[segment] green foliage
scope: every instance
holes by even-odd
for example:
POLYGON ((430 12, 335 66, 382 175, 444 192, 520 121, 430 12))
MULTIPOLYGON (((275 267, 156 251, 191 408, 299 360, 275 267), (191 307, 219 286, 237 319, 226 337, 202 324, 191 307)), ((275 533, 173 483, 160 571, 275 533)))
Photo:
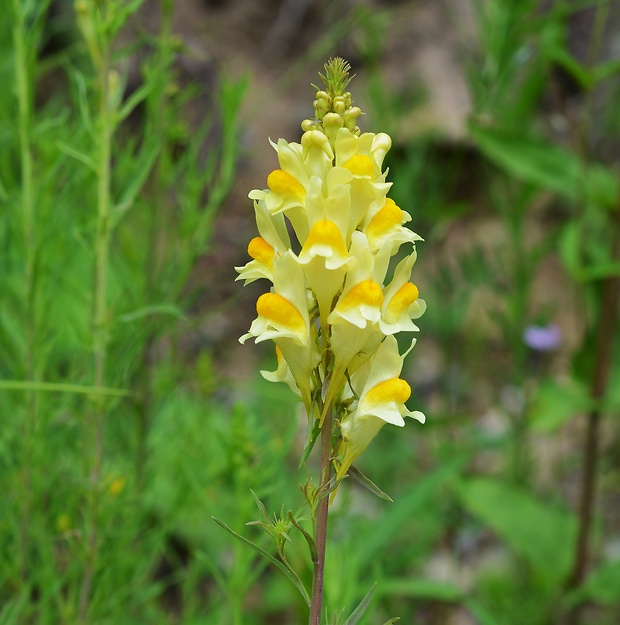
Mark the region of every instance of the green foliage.
MULTIPOLYGON (((183 347, 186 334, 195 324, 196 262, 211 246, 214 222, 234 184, 240 152, 239 114, 249 80, 221 74, 212 97, 215 104, 195 127, 186 113, 205 95, 198 83, 183 84, 175 68, 181 46, 172 33, 171 2, 163 2, 159 33, 140 33, 135 43, 117 48, 115 39, 142 2, 86 2, 87 13, 49 20, 49 2, 13 2, 0 17, 0 93, 0 411, 4 417, 0 445, 0 625, 50 623, 179 624, 304 622, 310 577, 309 520, 290 447, 299 447, 292 394, 257 377, 241 388, 220 371, 217 353, 202 345, 195 354, 183 347), (98 218, 102 163, 101 69, 106 59, 118 82, 110 95, 109 217, 104 225, 98 218), (94 327, 96 244, 104 226, 107 238, 105 316, 94 327), (280 510, 276 546, 260 527, 245 527, 256 515, 251 490, 270 509, 280 510), (127 93, 126 60, 138 48, 148 51, 140 61, 140 82, 127 93), (102 377, 96 381, 94 347, 103 336, 107 355, 102 377), (61 29, 68 45, 42 58, 53 29, 61 29), (98 479, 93 479, 98 414, 104 452, 98 479), (84 609, 84 570, 94 572, 84 609)), ((352 70, 367 79, 367 95, 356 97, 394 138, 389 164, 395 202, 413 214, 426 241, 420 258, 421 292, 429 304, 420 349, 430 348, 424 363, 409 372, 416 401, 426 401, 427 424, 408 435, 395 437, 386 428, 358 469, 363 488, 351 478, 341 484, 330 521, 326 597, 328 623, 366 623, 441 623, 462 617, 485 625, 560 624, 575 607, 587 607, 590 622, 612 625, 620 618, 619 564, 615 552, 614 503, 617 497, 618 332, 606 337, 613 356, 606 389, 592 395, 605 283, 619 276, 617 163, 598 144, 618 134, 618 59, 597 59, 597 30, 592 31, 589 58, 580 57, 570 46, 568 20, 590 6, 604 23, 608 2, 557 3, 547 12, 534 0, 474 3, 479 40, 468 56, 468 84, 473 106, 466 142, 445 141, 436 131, 402 138, 402 122, 427 96, 416 80, 392 90, 382 69, 398 11, 360 8, 331 24, 282 80, 329 56, 346 36, 362 64, 352 70), (581 481, 580 418, 596 409, 605 428, 596 470, 599 500, 585 579, 569 590, 578 524, 573 486, 581 481), (559 352, 538 352, 523 343, 524 328, 560 319, 566 340, 559 352), (550 297, 541 298, 539 279, 551 265, 561 278, 550 297), (599 98, 606 103, 604 115, 594 113, 599 98)))
POLYGON ((567 512, 550 506, 535 498, 529 493, 513 486, 486 478, 477 478, 462 482, 458 487, 458 494, 466 509, 478 517, 497 533, 505 542, 535 570, 554 580, 562 580, 567 574, 572 561, 572 545, 576 536, 576 520, 567 512))

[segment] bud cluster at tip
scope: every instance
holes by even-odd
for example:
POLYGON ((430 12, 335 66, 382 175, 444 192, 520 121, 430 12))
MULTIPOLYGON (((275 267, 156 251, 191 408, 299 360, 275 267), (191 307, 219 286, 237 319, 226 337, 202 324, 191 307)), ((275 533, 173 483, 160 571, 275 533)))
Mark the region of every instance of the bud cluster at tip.
POLYGON ((360 134, 360 130, 357 124, 357 119, 362 113, 360 108, 352 104, 351 92, 345 90, 351 79, 349 75, 350 65, 338 56, 325 64, 325 75, 319 74, 325 85, 325 89, 317 89, 316 98, 313 103, 316 118, 304 120, 301 125, 303 132, 314 129, 322 131, 328 138, 333 148, 336 135, 340 128, 346 128, 356 136, 360 134))

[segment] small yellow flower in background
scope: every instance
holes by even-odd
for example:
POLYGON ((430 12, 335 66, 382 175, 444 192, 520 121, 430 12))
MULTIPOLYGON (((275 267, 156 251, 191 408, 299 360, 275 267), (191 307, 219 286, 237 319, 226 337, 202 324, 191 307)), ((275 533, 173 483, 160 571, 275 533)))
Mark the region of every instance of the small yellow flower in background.
POLYGON ((119 495, 124 489, 126 481, 124 477, 118 477, 112 481, 108 487, 108 493, 114 497, 119 495))
POLYGON ((277 371, 261 373, 268 380, 285 382, 301 396, 309 416, 309 430, 315 433, 330 409, 337 424, 337 477, 341 479, 385 423, 402 426, 407 415, 424 423, 424 414, 405 408, 411 392, 409 384, 400 377, 404 359, 415 343, 401 356, 394 334, 419 330, 413 321, 423 314, 426 307, 411 276, 416 258, 415 242, 422 239, 405 225, 412 217, 387 196, 391 188, 383 163, 393 141, 386 133, 361 133, 356 123, 362 111, 354 105, 347 89, 350 65, 337 57, 326 64, 325 89, 318 89, 314 103, 315 119, 303 120, 300 144, 281 139, 273 145, 278 157, 278 167, 268 175, 266 188, 248 193, 254 203, 259 236, 251 240, 247 248, 251 260, 245 266, 236 268, 245 284, 263 277, 273 283, 269 292, 260 296, 256 305, 257 317, 240 341, 253 337, 256 342, 274 340, 278 358, 277 371), (390 273, 390 259, 405 250, 406 254, 390 273))
POLYGON ((61 513, 56 519, 56 527, 57 531, 61 533, 65 533, 69 531, 72 527, 71 519, 69 515, 65 513, 61 513))

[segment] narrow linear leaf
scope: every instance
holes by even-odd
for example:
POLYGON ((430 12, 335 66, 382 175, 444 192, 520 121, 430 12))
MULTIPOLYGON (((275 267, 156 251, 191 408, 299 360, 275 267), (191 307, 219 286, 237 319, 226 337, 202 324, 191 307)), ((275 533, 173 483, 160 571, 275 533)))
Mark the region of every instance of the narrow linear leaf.
POLYGON ((348 473, 352 479, 378 497, 391 503, 393 503, 393 499, 383 491, 358 469, 352 466, 349 469, 348 473))
POLYGON ((307 442, 299 464, 300 469, 305 463, 311 452, 320 433, 321 430, 318 419, 314 421, 314 426, 310 434, 309 440, 307 442))
POLYGON ((236 538, 264 557, 286 576, 297 589, 300 593, 307 605, 310 607, 311 601, 309 596, 305 588, 295 576, 287 569, 285 565, 259 546, 237 533, 222 521, 213 516, 212 518, 217 524, 236 538))
POLYGON ((620 72, 620 59, 614 58, 599 65, 594 69, 594 73, 595 81, 598 82, 605 80, 620 72))
POLYGON ((377 584, 375 583, 369 590, 363 598, 356 608, 343 625, 356 625, 362 617, 366 611, 369 606, 373 596, 376 589, 377 584))
POLYGON ((159 142, 153 142, 142 149, 138 158, 138 161, 129 183, 125 189, 119 201, 114 208, 117 223, 124 214, 131 209, 148 176, 151 171, 156 159, 160 152, 161 147, 159 142))
POLYGON ((595 79, 595 74, 589 72, 587 68, 580 63, 563 47, 559 45, 548 46, 547 52, 550 58, 556 62, 564 69, 579 83, 582 88, 588 90, 594 85, 595 79))
POLYGON ((400 617, 394 617, 385 623, 384 625, 392 625, 397 622, 400 621, 400 617))
POLYGON ((119 397, 137 397, 137 393, 124 389, 73 384, 67 383, 50 383, 34 381, 4 380, 0 380, 0 389, 24 391, 31 391, 52 392, 76 394, 114 396, 119 397))
POLYGON ((128 117, 131 113, 142 101, 146 99, 151 92, 163 82, 163 74, 157 79, 151 79, 146 81, 127 98, 117 114, 117 123, 120 123, 128 117))
POLYGON ((292 511, 288 511, 288 517, 291 522, 302 534, 308 544, 310 551, 312 561, 315 565, 318 561, 318 553, 315 542, 313 538, 297 521, 292 511))
POLYGON ((187 318, 183 311, 180 310, 177 306, 170 304, 157 304, 145 307, 133 312, 124 314, 119 316, 118 320, 126 323, 141 319, 145 317, 157 314, 169 315, 179 320, 184 320, 187 318))
POLYGON ((97 166, 94 160, 88 155, 75 149, 68 145, 60 141, 56 141, 56 145, 60 151, 81 163, 85 165, 92 171, 96 173, 97 171, 97 166))

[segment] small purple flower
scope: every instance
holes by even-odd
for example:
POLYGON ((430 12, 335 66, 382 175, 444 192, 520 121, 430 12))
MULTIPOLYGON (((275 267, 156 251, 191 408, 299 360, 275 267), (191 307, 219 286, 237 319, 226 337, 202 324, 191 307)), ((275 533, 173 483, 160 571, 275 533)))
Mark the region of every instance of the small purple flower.
POLYGON ((552 323, 546 326, 529 325, 523 332, 523 339, 526 345, 536 351, 547 352, 555 350, 562 343, 562 332, 558 325, 552 323))

